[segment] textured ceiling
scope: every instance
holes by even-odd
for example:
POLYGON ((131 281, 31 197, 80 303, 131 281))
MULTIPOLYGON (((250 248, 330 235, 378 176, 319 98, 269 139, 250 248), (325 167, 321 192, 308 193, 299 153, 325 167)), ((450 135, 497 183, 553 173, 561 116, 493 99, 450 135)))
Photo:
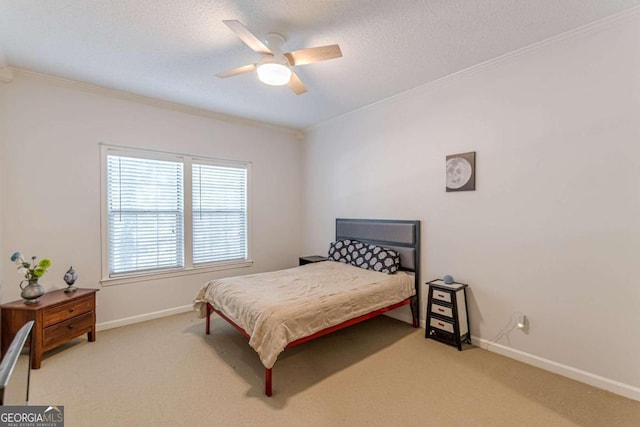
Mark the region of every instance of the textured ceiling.
POLYGON ((4 57, 11 66, 125 91, 230 115, 296 128, 307 127, 572 29, 639 5, 640 0, 395 0, 135 0, 88 1, 84 0, 0 0, 0 59, 4 57), (218 72, 257 61, 259 56, 245 45, 221 21, 225 19, 237 19, 259 36, 274 31, 286 36, 285 51, 339 42, 344 58, 299 67, 295 70, 308 88, 308 93, 298 96, 285 87, 269 87, 259 83, 253 73, 222 80, 213 76, 218 72))

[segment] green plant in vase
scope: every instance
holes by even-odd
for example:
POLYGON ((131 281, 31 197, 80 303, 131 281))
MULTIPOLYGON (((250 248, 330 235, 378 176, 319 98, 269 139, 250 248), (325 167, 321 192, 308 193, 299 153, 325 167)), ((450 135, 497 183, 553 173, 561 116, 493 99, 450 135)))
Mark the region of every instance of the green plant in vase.
POLYGON ((36 262, 37 257, 33 256, 30 261, 25 260, 25 259, 20 252, 14 252, 11 257, 11 261, 18 265, 18 269, 23 271, 25 279, 20 282, 21 296, 25 300, 25 304, 34 304, 39 302, 39 299, 45 292, 44 288, 37 281, 43 276, 51 265, 50 259, 46 258, 41 259, 39 262, 36 262), (22 285, 27 282, 26 286, 22 285))

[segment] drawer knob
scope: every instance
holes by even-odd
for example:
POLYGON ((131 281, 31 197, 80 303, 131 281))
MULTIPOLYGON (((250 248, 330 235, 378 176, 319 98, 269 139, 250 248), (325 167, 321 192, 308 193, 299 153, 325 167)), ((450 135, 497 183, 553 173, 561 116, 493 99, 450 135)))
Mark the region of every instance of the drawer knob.
POLYGON ((446 326, 442 323, 438 322, 438 325, 442 327, 446 326))
POLYGON ((74 327, 73 323, 72 325, 71 323, 68 327, 69 329, 73 329, 74 327))
POLYGON ((440 312, 444 312, 444 310, 440 308, 438 308, 439 313, 440 312))
POLYGON ((69 311, 71 313, 72 313, 76 310, 74 308, 70 308, 69 311))

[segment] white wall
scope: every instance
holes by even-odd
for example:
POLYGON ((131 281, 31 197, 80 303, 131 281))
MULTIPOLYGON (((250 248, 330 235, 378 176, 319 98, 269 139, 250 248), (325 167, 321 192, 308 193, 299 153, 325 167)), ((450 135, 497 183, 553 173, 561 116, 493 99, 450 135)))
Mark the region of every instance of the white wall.
POLYGON ((9 260, 10 254, 18 249, 26 255, 51 258, 53 266, 40 282, 49 290, 66 287, 61 277, 71 264, 78 273, 78 287, 100 288, 97 298, 97 323, 111 322, 191 304, 197 291, 208 279, 295 266, 300 253, 301 215, 301 160, 302 144, 293 132, 219 120, 214 118, 190 114, 112 95, 104 91, 90 90, 17 71, 14 82, 0 85, 1 160, 0 165, 0 202, 2 206, 0 260, 4 270, 1 283, 4 302, 19 298, 18 282, 22 279, 9 260), (101 255, 100 228, 100 169, 99 142, 120 145, 243 160, 252 162, 252 249, 253 267, 114 286, 100 287, 101 255))
POLYGON ((508 323, 515 311, 525 312, 530 321, 529 333, 513 330, 498 343, 531 360, 543 358, 547 367, 561 363, 565 372, 578 369, 582 380, 588 377, 619 385, 640 399, 640 341, 637 329, 640 321, 640 168, 640 16, 636 14, 531 49, 332 120, 309 130, 305 146, 305 169, 306 253, 324 253, 334 234, 334 217, 417 219, 422 220, 422 281, 452 274, 458 281, 470 284, 470 316, 472 336, 491 341, 508 323), (445 155, 469 151, 477 151, 477 188, 476 192, 445 193, 445 155))

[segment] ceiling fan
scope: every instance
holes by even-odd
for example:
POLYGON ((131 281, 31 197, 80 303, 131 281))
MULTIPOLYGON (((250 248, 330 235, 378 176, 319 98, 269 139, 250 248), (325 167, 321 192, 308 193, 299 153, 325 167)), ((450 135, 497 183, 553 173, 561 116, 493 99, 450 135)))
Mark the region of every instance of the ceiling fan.
POLYGON ((263 55, 257 63, 243 66, 216 74, 220 78, 225 78, 256 71, 260 81, 266 84, 276 86, 286 85, 298 95, 305 93, 307 89, 300 79, 292 69, 296 66, 342 57, 342 53, 338 44, 304 49, 283 53, 282 48, 286 38, 276 33, 270 33, 265 36, 265 44, 237 20, 224 20, 224 22, 249 48, 263 55))

